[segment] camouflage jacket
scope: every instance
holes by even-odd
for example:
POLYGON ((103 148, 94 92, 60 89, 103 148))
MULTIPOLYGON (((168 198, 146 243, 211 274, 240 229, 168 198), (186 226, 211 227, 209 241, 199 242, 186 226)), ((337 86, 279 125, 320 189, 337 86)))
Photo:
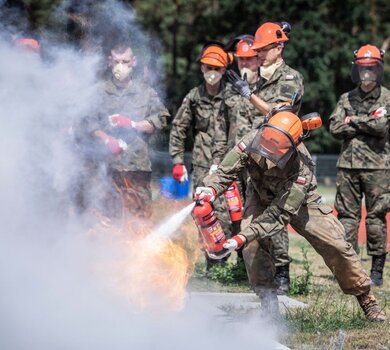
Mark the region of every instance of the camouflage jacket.
POLYGON ((169 149, 173 164, 184 164, 185 141, 189 131, 193 131, 194 143, 192 154, 192 164, 195 165, 209 168, 212 163, 211 149, 214 138, 215 128, 214 124, 217 117, 221 112, 220 111, 224 97, 226 87, 231 84, 222 82, 220 92, 215 96, 209 96, 204 83, 192 89, 185 97, 172 123, 172 129, 170 135, 169 149))
MULTIPOLYGON (((298 94, 294 104, 294 112, 297 113, 299 112, 304 91, 304 80, 302 74, 288 66, 284 61, 280 67, 279 66, 268 81, 263 79, 261 86, 256 95, 262 99, 271 106, 271 108, 282 102, 290 102, 294 94, 298 94)), ((257 127, 258 124, 254 126, 257 127)))
MULTIPOLYGON (((255 119, 263 121, 264 117, 254 106, 251 102, 237 93, 231 85, 230 85, 225 94, 224 105, 222 119, 218 118, 216 125, 216 137, 219 136, 220 131, 227 130, 227 146, 228 150, 232 149, 238 142, 243 137, 252 129, 255 119), (222 121, 226 121, 226 127, 224 124, 220 124, 222 121)), ((259 82, 250 86, 252 93, 257 93, 259 88, 260 82, 259 82)))
POLYGON ((241 232, 249 242, 255 239, 262 239, 270 236, 285 229, 290 220, 292 215, 296 215, 301 207, 307 205, 318 202, 321 197, 317 191, 317 183, 314 174, 314 163, 309 153, 302 142, 297 148, 297 152, 292 156, 283 170, 276 167, 268 169, 264 158, 254 153, 250 153, 247 149, 258 130, 253 130, 240 141, 226 156, 215 173, 208 176, 204 179, 204 184, 213 188, 219 197, 238 176, 243 169, 247 170, 251 179, 255 192, 258 196, 261 206, 267 207, 259 217, 253 219, 252 223, 241 232))
POLYGON ((149 143, 151 135, 133 129, 129 129, 111 126, 109 122, 109 115, 118 114, 128 117, 133 121, 137 121, 148 120, 154 127, 156 132, 167 126, 168 120, 170 116, 167 110, 160 100, 156 92, 151 88, 143 83, 134 83, 127 88, 118 88, 109 78, 101 87, 101 93, 100 100, 93 117, 88 120, 88 132, 91 133, 96 130, 101 130, 109 135, 127 142, 128 148, 119 155, 114 155, 108 152, 105 147, 99 140, 95 142, 104 151, 105 157, 104 159, 111 168, 121 171, 151 171, 151 165, 149 143))
MULTIPOLYGON (((218 118, 216 124, 215 139, 213 151, 213 158, 221 161, 228 150, 234 147, 237 142, 253 128, 257 128, 263 123, 265 116, 260 113, 249 101, 242 97, 231 87, 227 91, 224 103, 223 113, 218 118)), ((295 108, 295 113, 299 111, 303 94, 304 94, 303 76, 283 62, 276 70, 269 80, 261 79, 256 85, 251 86, 252 92, 269 104, 272 108, 282 102, 290 102, 295 92, 299 95, 294 104, 295 108)), ((214 163, 219 163, 215 160, 214 163)))
POLYGON ((359 87, 342 95, 339 100, 335 109, 330 118, 330 132, 335 138, 343 140, 340 156, 337 165, 338 168, 357 169, 390 169, 389 141, 390 113, 390 91, 384 87, 379 86, 368 93, 364 93, 359 87), (386 110, 382 113, 375 113, 382 106, 386 110), (345 117, 350 116, 350 122, 345 124, 345 117))

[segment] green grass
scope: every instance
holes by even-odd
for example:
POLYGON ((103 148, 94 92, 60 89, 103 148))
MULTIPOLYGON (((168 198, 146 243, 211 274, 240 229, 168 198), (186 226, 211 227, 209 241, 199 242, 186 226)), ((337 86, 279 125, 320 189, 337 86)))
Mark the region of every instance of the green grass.
MULTIPOLYGON (((278 341, 293 349, 306 350, 366 349, 375 350, 390 349, 390 321, 383 324, 374 324, 366 321, 355 297, 343 294, 333 276, 318 253, 313 249, 307 241, 298 235, 290 235, 290 242, 289 253, 292 257, 293 261, 290 266, 291 284, 291 295, 309 307, 289 311, 283 316, 285 325, 278 341)), ((204 256, 196 242, 197 238, 197 231, 190 218, 182 227, 182 236, 188 240, 182 244, 189 253, 189 259, 194 265, 188 287, 190 290, 216 292, 249 292, 248 281, 234 276, 243 276, 242 271, 235 271, 235 265, 236 253, 232 254, 225 267, 214 267, 206 277, 204 256)), ((373 287, 373 291, 388 317, 390 316, 390 259, 388 258, 384 273, 384 286, 380 288, 373 287)), ((371 266, 371 259, 366 255, 365 247, 362 247, 360 255, 364 269, 369 273, 371 266)), ((319 190, 323 195, 331 195, 336 190, 322 185, 319 190)), ((248 310, 244 309, 229 310, 233 313, 245 314, 248 310)), ((166 212, 160 207, 160 212, 155 211, 161 217, 166 217, 166 212)), ((178 210, 185 204, 175 203, 178 210)))
POLYGON ((286 312, 285 317, 288 325, 292 331, 313 333, 333 331, 341 329, 345 330, 352 329, 360 329, 366 326, 369 322, 366 320, 357 303, 354 299, 338 293, 335 293, 333 289, 328 288, 326 289, 319 289, 314 292, 316 297, 311 302, 309 306, 305 308, 290 309, 286 312))

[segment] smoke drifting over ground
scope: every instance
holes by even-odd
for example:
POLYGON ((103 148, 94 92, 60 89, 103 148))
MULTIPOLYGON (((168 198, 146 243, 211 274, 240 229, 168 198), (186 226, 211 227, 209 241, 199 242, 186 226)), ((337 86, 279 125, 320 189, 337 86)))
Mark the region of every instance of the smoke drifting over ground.
MULTIPOLYGON (((65 45, 55 44, 49 40, 43 42, 48 59, 42 60, 39 56, 14 47, 9 41, 0 39, 0 116, 1 120, 0 155, 0 290, 0 349, 8 349, 190 349, 210 348, 235 349, 239 347, 250 349, 271 348, 269 341, 273 333, 264 334, 257 322, 243 324, 229 323, 214 316, 211 307, 204 301, 189 304, 180 312, 141 312, 110 287, 110 266, 132 254, 131 245, 125 247, 113 238, 91 236, 86 233, 87 228, 72 216, 69 207, 73 181, 83 171, 76 153, 69 145, 69 127, 85 116, 96 102, 97 76, 104 60, 100 53, 81 53, 65 45)), ((112 1, 105 1, 102 6, 116 26, 125 25, 125 30, 143 34, 136 28, 128 27, 133 13, 112 1)), ((147 272, 151 266, 139 266, 139 273, 147 272)), ((15 32, 14 28, 3 28, 3 32, 15 32)), ((104 36, 99 31, 95 44, 104 36)), ((138 52, 148 52, 145 47, 138 52)))

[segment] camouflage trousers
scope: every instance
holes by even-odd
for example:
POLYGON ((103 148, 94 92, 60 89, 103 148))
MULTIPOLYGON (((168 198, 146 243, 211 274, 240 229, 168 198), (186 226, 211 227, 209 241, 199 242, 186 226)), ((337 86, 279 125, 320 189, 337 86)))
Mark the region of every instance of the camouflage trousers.
POLYGON ((125 221, 135 217, 140 218, 149 218, 151 215, 151 201, 152 197, 151 188, 151 172, 133 172, 119 171, 112 169, 107 169, 106 165, 92 162, 85 163, 83 170, 74 182, 70 193, 73 210, 80 215, 91 212, 107 218, 114 222, 125 221))
POLYGON ((366 221, 367 249, 368 255, 381 255, 386 253, 387 231, 386 217, 388 204, 385 199, 384 195, 389 191, 388 187, 390 170, 372 170, 350 169, 339 168, 336 181, 337 189, 335 203, 335 207, 338 213, 338 217, 345 229, 347 241, 351 243, 357 253, 359 253, 358 240, 358 231, 361 218, 361 208, 364 194, 364 199, 367 212, 366 221))
MULTIPOLYGON (((322 257, 324 261, 335 277, 340 287, 345 294, 358 295, 362 294, 370 289, 370 279, 363 269, 359 258, 353 248, 351 244, 346 241, 343 226, 332 213, 332 209, 328 206, 314 203, 307 206, 302 206, 297 215, 293 216, 290 224, 297 232, 305 238, 322 257)), ((274 259, 271 253, 272 241, 271 237, 260 241, 255 240, 245 247, 243 253, 248 274, 249 281, 252 288, 256 294, 261 295, 265 290, 274 289, 277 287, 274 283, 274 277, 276 269, 274 259)))
MULTIPOLYGON (((215 199, 213 203, 214 209, 215 211, 227 238, 230 238, 232 235, 232 226, 227 206, 223 195, 215 199)), ((204 186, 203 180, 209 173, 209 168, 202 167, 198 166, 194 166, 192 174, 193 192, 195 192, 196 187, 204 186)))
MULTIPOLYGON (((276 267, 284 266, 290 264, 292 260, 288 253, 289 243, 289 239, 287 230, 284 230, 274 235, 270 238, 269 247, 269 251, 274 261, 276 267)), ((253 219, 260 215, 266 208, 262 205, 259 198, 257 194, 254 190, 253 185, 249 182, 247 187, 246 196, 246 201, 245 205, 244 210, 243 220, 241 224, 241 228, 242 230, 249 226, 253 219)))
POLYGON ((117 191, 118 196, 113 196, 111 205, 114 207, 118 207, 118 199, 120 202, 120 207, 125 211, 124 216, 143 218, 148 218, 152 215, 151 205, 152 201, 151 180, 151 172, 137 171, 123 171, 111 170, 110 174, 112 178, 113 184, 117 191))

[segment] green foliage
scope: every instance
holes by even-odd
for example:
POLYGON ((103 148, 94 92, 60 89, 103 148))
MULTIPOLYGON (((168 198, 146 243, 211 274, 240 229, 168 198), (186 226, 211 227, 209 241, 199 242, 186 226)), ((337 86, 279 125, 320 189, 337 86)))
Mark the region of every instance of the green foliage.
POLYGON ((224 284, 229 285, 236 285, 247 281, 247 276, 245 267, 244 263, 241 261, 237 263, 228 263, 215 265, 211 267, 207 274, 207 277, 214 281, 224 284))
POLYGON ((303 255, 303 267, 304 271, 301 275, 297 276, 292 276, 290 282, 290 287, 289 294, 290 296, 299 295, 308 295, 312 288, 312 283, 311 279, 312 277, 312 273, 310 269, 310 263, 307 256, 307 250, 303 247, 301 247, 301 251, 303 255))

